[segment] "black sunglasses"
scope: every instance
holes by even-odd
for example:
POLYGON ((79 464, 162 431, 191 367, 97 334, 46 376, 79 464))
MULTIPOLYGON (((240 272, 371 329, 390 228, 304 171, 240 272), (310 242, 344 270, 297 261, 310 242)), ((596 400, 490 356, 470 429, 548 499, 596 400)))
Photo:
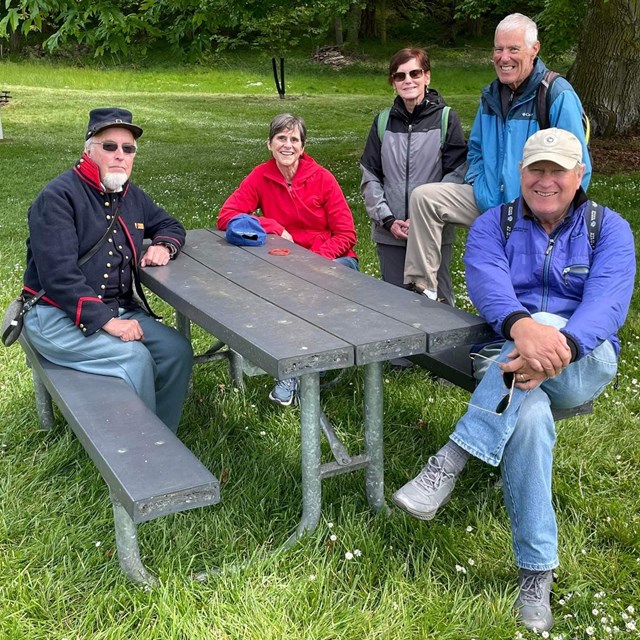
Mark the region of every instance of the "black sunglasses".
POLYGON ((503 372, 503 381, 505 385, 509 390, 507 394, 502 397, 495 409, 495 413, 499 415, 503 414, 509 407, 513 396, 515 385, 515 373, 511 372, 503 372))
MULTIPOLYGON (((106 141, 104 142, 93 142, 90 144, 97 144, 101 145, 104 151, 109 152, 115 152, 118 148, 118 143, 110 141, 106 141)), ((137 145, 130 143, 124 143, 121 145, 122 151, 126 154, 135 154, 137 151, 137 145)))
MULTIPOLYGON (((408 75, 413 79, 418 79, 424 75, 424 69, 414 69, 410 71, 409 70, 408 75)), ((392 79, 397 82, 404 81, 408 73, 402 72, 396 72, 392 74, 392 79)))

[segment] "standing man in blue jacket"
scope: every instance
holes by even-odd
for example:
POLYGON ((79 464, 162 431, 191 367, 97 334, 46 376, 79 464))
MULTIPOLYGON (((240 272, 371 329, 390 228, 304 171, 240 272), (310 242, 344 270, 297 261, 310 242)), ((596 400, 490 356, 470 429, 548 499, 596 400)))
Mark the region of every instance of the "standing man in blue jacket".
MULTIPOLYGON (((499 204, 509 202, 519 195, 520 181, 517 169, 526 140, 540 128, 536 102, 537 92, 547 69, 538 56, 540 48, 535 22, 520 13, 508 15, 497 25, 494 40, 493 61, 497 77, 482 93, 469 139, 468 166, 464 184, 436 183, 423 185, 413 191, 409 206, 412 223, 407 242, 404 283, 436 300, 437 275, 441 262, 442 233, 445 223, 468 226, 484 211, 499 204)), ((549 126, 568 130, 580 139, 585 170, 581 185, 586 190, 590 181, 591 167, 582 120, 582 105, 571 85, 560 76, 551 86, 547 99, 549 106, 549 126)))
POLYGON ((430 520, 450 498, 458 476, 470 455, 501 469, 504 499, 511 525, 513 550, 520 573, 520 591, 515 604, 521 621, 527 628, 545 632, 554 625, 549 600, 553 569, 559 565, 557 531, 551 491, 553 451, 556 436, 552 408, 574 408, 597 397, 616 374, 620 346, 617 334, 626 317, 634 287, 635 265, 634 239, 628 223, 614 211, 603 207, 599 233, 591 234, 593 206, 580 186, 586 172, 580 139, 565 130, 554 128, 538 131, 525 144, 521 166, 521 197, 506 209, 514 213, 509 235, 501 221, 502 206, 493 207, 476 219, 469 232, 465 257, 467 284, 472 302, 502 340, 501 349, 494 344, 475 355, 473 362, 486 370, 465 412, 444 447, 432 456, 419 475, 393 494, 394 503, 418 519, 430 520))
POLYGON ((143 129, 133 122, 131 111, 115 107, 96 108, 90 112, 82 157, 74 166, 47 184, 30 207, 28 216, 27 265, 24 277, 23 296, 30 299, 43 292, 37 303, 24 317, 24 331, 36 350, 55 364, 90 373, 123 378, 170 429, 177 430, 192 368, 193 356, 190 343, 174 329, 159 322, 147 304, 139 279, 139 268, 165 265, 181 251, 186 237, 184 226, 155 203, 146 193, 129 180, 143 129), (151 240, 150 246, 144 251, 143 239, 151 240))

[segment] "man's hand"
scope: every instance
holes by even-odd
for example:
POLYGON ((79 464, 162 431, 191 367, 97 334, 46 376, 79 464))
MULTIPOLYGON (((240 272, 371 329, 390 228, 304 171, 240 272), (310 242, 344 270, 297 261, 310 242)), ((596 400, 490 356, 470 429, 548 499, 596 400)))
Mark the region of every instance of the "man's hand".
POLYGON ((111 318, 102 328, 104 331, 113 336, 119 338, 123 341, 143 340, 144 336, 141 325, 134 319, 111 318))
POLYGON ((553 377, 559 374, 571 361, 571 351, 564 336, 557 328, 539 323, 532 318, 523 318, 515 322, 511 329, 511 337, 514 341, 517 353, 526 363, 533 373, 543 374, 547 377, 553 377))
POLYGON ((390 227, 390 231, 395 238, 403 240, 407 240, 408 236, 409 228, 410 224, 410 220, 400 220, 396 219, 390 227))
POLYGON ((543 372, 535 371, 518 352, 515 348, 506 356, 511 360, 506 363, 498 363, 503 372, 513 372, 515 376, 515 386, 522 390, 531 390, 546 380, 548 376, 543 372))
POLYGON ((284 228, 281 234, 281 237, 291 242, 294 242, 292 235, 285 229, 284 228))
POLYGON ((170 260, 171 252, 165 245, 151 245, 142 258, 140 264, 141 267, 152 266, 162 266, 167 264, 170 260))

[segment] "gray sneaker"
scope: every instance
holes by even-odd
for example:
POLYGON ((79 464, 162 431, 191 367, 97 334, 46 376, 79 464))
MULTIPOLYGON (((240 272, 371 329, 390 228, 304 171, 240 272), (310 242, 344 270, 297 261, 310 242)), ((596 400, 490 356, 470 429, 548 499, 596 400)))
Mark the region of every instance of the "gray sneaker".
POLYGON ((431 520, 439 508, 448 502, 455 486, 457 474, 451 471, 447 463, 448 461, 446 455, 435 455, 430 457, 427 464, 417 476, 395 492, 391 499, 397 506, 411 515, 422 520, 431 520))
POLYGON ((289 406, 296 400, 298 387, 296 378, 287 378, 289 379, 276 380, 276 383, 269 395, 269 399, 283 406, 289 406))
POLYGON ((550 595, 553 579, 552 571, 535 572, 521 569, 519 581, 520 592, 515 602, 514 606, 517 611, 519 621, 529 630, 538 631, 548 631, 555 625, 550 605, 550 595))

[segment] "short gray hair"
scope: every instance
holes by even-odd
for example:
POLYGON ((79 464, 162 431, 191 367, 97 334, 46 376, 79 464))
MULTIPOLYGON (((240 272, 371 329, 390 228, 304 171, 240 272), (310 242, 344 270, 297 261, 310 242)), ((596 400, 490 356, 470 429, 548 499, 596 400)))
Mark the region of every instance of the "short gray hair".
POLYGON ((94 141, 94 136, 87 138, 84 143, 84 150, 86 154, 89 150, 91 145, 94 141))
POLYGON ((528 17, 520 13, 513 13, 504 18, 496 27, 496 32, 508 32, 521 29, 524 29, 525 43, 527 47, 531 47, 538 41, 538 31, 536 23, 528 17))
POLYGON ((276 135, 285 130, 293 130, 296 126, 299 129, 302 146, 304 147, 307 135, 306 125, 302 117, 293 115, 289 113, 283 113, 274 117, 271 121, 269 131, 269 142, 271 142, 276 135))

